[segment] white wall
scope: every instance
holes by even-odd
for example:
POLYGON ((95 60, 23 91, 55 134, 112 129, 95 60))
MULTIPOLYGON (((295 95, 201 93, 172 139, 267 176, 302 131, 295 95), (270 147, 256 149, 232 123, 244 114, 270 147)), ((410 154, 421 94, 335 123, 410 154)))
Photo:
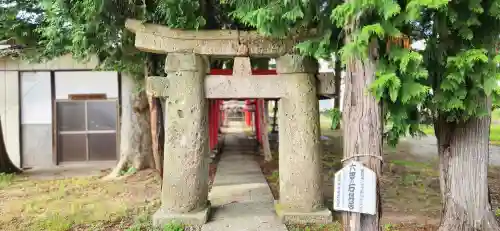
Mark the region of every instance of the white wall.
POLYGON ((51 86, 50 73, 51 72, 46 71, 42 72, 21 72, 21 92, 22 90, 21 99, 22 108, 21 123, 24 124, 51 124, 52 122, 51 86))
POLYGON ((20 143, 19 139, 20 133, 19 128, 20 124, 19 117, 19 96, 18 75, 18 71, 7 71, 0 69, 0 115, 5 144, 6 144, 7 151, 12 161, 16 166, 20 166, 21 159, 20 150, 20 143))
MULTIPOLYGON (((319 72, 322 73, 334 73, 334 69, 332 67, 335 65, 329 65, 329 62, 333 62, 324 60, 320 59, 322 60, 318 60, 319 66, 319 72)), ((328 100, 320 100, 320 111, 323 110, 329 109, 334 107, 334 102, 333 98, 328 100)), ((342 112, 343 104, 344 83, 343 83, 345 75, 345 71, 342 71, 341 76, 341 83, 340 88, 341 92, 340 97, 340 109, 342 112)))
POLYGON ((23 167, 39 167, 52 166, 53 164, 52 108, 51 89, 51 75, 49 71, 43 71, 39 72, 20 72, 21 108, 21 152, 23 167))
POLYGON ((118 98, 118 83, 117 72, 108 72, 86 71, 59 71, 55 73, 55 77, 56 99, 68 99, 68 94, 106 94, 108 99, 114 98, 118 98))
POLYGON ((98 62, 97 57, 93 57, 86 62, 79 62, 73 59, 72 59, 71 55, 65 55, 58 58, 42 63, 30 63, 26 61, 18 59, 8 57, 0 58, 0 70, 19 71, 23 71, 38 70, 36 71, 45 70, 66 70, 81 69, 79 70, 87 69, 91 70, 97 66, 98 62))
MULTIPOLYGON (((93 58, 86 62, 79 62, 75 60, 70 55, 66 55, 44 63, 31 63, 18 59, 8 57, 0 58, 0 114, 4 137, 8 153, 12 161, 19 167, 21 161, 20 134, 20 127, 21 123, 19 113, 20 109, 19 92, 20 88, 19 79, 19 71, 46 71, 69 70, 77 69, 80 70, 86 69, 90 70, 96 67, 97 62, 97 58, 93 58)), ((94 77, 96 72, 85 71, 80 73, 72 72, 59 74, 59 76, 69 76, 73 81, 68 81, 62 80, 61 84, 66 85, 71 85, 71 82, 79 86, 75 88, 62 88, 74 93, 106 93, 109 98, 118 98, 118 85, 116 72, 100 73, 96 75, 104 78, 97 82, 98 77, 94 77), (81 76, 92 72, 94 76, 82 81, 74 80, 76 75, 81 76), (109 89, 111 85, 116 86, 111 90, 102 92, 102 88, 109 89), (85 90, 83 86, 90 87, 92 90, 85 90), (88 82, 94 82, 89 86, 88 82)), ((39 115, 23 115, 22 118, 23 123, 37 123, 47 121, 48 112, 46 111, 39 115)), ((28 99, 29 102, 34 102, 35 99, 28 99)), ((61 94, 65 94, 67 99, 67 93, 62 92, 61 94)), ((51 114, 51 107, 49 107, 50 112, 51 114)))

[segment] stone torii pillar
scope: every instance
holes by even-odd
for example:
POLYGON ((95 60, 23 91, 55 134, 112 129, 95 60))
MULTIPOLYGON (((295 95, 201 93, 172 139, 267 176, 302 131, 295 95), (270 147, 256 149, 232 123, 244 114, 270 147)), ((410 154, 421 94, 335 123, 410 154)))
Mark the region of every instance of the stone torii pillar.
POLYGON ((319 108, 315 75, 318 69, 317 62, 299 55, 283 55, 277 59, 277 72, 282 77, 285 84, 287 95, 281 98, 279 112, 279 125, 280 129, 279 140, 279 156, 280 198, 276 208, 277 213, 285 223, 328 223, 332 221, 331 211, 324 207, 321 171, 321 157, 319 115, 319 108))
POLYGON ((174 220, 190 225, 201 225, 207 222, 210 206, 208 200, 208 170, 209 166, 208 157, 209 148, 208 139, 208 101, 205 97, 204 80, 207 70, 206 61, 202 56, 191 53, 169 53, 166 59, 165 70, 167 74, 165 84, 168 80, 168 97, 162 97, 166 106, 165 117, 165 145, 164 166, 162 193, 162 206, 153 216, 154 224, 162 226, 174 220))
POLYGON ((283 40, 264 37, 253 31, 235 31, 229 30, 211 31, 190 31, 171 29, 159 25, 145 24, 135 20, 127 20, 126 27, 136 33, 135 46, 142 51, 167 54, 166 67, 167 77, 147 77, 147 88, 150 94, 156 97, 162 97, 166 106, 165 118, 166 122, 164 172, 162 194, 162 205, 153 218, 155 224, 161 225, 173 220, 189 225, 199 225, 205 223, 209 212, 208 193, 208 131, 207 118, 208 110, 207 99, 246 99, 251 98, 280 99, 280 200, 275 210, 285 223, 325 223, 331 220, 331 213, 323 207, 321 184, 319 128, 318 95, 334 95, 333 75, 317 75, 317 63, 292 53, 301 38, 287 39, 283 40), (252 75, 248 57, 279 57, 277 61, 277 75, 262 77, 252 75), (205 54, 217 57, 235 57, 235 65, 233 76, 215 75, 206 75, 209 71, 205 54))

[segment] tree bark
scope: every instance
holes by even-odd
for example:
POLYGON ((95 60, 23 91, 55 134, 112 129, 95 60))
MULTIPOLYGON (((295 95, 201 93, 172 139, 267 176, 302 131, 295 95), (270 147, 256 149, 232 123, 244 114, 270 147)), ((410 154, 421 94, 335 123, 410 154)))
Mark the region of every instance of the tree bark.
POLYGON ((123 78, 122 83, 122 90, 130 92, 130 96, 127 103, 122 104, 121 130, 120 133, 120 159, 117 165, 111 173, 104 178, 111 179, 119 177, 123 171, 129 168, 134 168, 136 171, 155 166, 152 155, 152 143, 149 106, 147 96, 144 91, 137 91, 138 87, 134 86, 138 83, 131 78, 123 78))
POLYGON ((159 173, 161 177, 163 174, 163 146, 162 139, 164 131, 162 120, 163 120, 162 113, 162 106, 160 101, 157 97, 148 96, 150 114, 150 118, 152 141, 152 151, 154 163, 154 167, 159 173))
POLYGON ((488 108, 488 115, 480 118, 472 118, 467 121, 458 123, 448 123, 442 114, 435 122, 435 130, 438 141, 438 151, 440 159, 440 181, 443 204, 442 216, 439 231, 455 231, 500 230, 499 226, 495 219, 489 199, 488 181, 487 177, 489 161, 489 137, 491 117, 491 99, 484 99, 482 103, 488 108))
POLYGON ((3 131, 1 121, 1 117, 0 119, 0 173, 5 173, 9 174, 14 173, 18 173, 23 172, 13 164, 8 155, 3 135, 3 131))
MULTIPOLYGON (((371 42, 368 54, 369 59, 365 60, 355 59, 351 59, 347 65, 347 73, 345 79, 343 115, 342 117, 343 127, 344 158, 349 158, 344 164, 348 164, 350 160, 358 160, 366 166, 374 171, 379 179, 381 175, 381 161, 377 158, 371 156, 359 157, 354 157, 357 155, 365 155, 382 156, 382 114, 381 106, 372 94, 368 93, 368 89, 375 79, 377 48, 376 40, 371 42)), ((373 215, 343 212, 343 226, 345 231, 378 231, 380 228, 380 222, 381 212, 379 186, 377 181, 377 203, 378 213, 373 215)), ((351 41, 348 36, 347 41, 351 41)))
POLYGON ((262 100, 262 102, 258 104, 260 106, 261 116, 260 122, 262 142, 262 148, 264 156, 265 162, 269 162, 273 160, 272 154, 270 148, 269 138, 268 133, 269 133, 268 128, 269 113, 268 110, 268 101, 264 100, 262 100))
MULTIPOLYGON (((164 142, 163 144, 164 133, 162 104, 160 99, 152 96, 148 96, 148 100, 150 117, 151 132, 152 142, 153 168, 157 170, 162 177, 163 175, 163 150, 164 142)), ((149 76, 162 76, 164 71, 160 62, 164 62, 165 58, 163 55, 153 54, 148 54, 146 60, 144 67, 145 67, 144 73, 146 77, 149 76)))
POLYGON ((335 57, 335 70, 334 68, 335 73, 334 80, 335 88, 335 92, 336 96, 334 100, 334 108, 340 110, 340 103, 341 87, 340 89, 341 83, 341 74, 342 70, 340 56, 337 54, 335 57))
POLYGON ((272 131, 274 134, 277 130, 277 124, 278 108, 278 100, 274 100, 273 105, 273 118, 272 131))

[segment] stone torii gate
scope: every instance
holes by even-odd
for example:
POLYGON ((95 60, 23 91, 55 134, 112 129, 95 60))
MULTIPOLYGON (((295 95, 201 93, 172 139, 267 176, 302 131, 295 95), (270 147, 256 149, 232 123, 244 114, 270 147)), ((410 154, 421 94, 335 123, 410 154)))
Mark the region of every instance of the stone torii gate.
POLYGON ((275 206, 278 216, 286 223, 325 223, 331 221, 331 212, 324 207, 321 170, 319 114, 318 95, 334 95, 333 75, 317 75, 318 66, 316 61, 294 53, 294 47, 298 40, 279 40, 263 37, 254 32, 230 30, 191 31, 172 29, 162 26, 142 23, 135 20, 127 20, 126 27, 136 33, 135 46, 142 51, 167 54, 165 66, 167 77, 147 77, 147 88, 150 94, 161 98, 165 106, 165 149, 161 207, 153 216, 154 224, 161 225, 176 220, 189 225, 200 225, 207 222, 210 206, 208 199, 208 166, 209 162, 208 127, 208 99, 245 99, 252 98, 280 99, 279 122, 280 131, 279 140, 279 153, 280 199, 275 206), (262 57, 277 58, 277 75, 252 75, 249 57, 262 57), (233 76, 221 75, 208 75, 210 69, 207 56, 222 57, 234 57, 233 76))

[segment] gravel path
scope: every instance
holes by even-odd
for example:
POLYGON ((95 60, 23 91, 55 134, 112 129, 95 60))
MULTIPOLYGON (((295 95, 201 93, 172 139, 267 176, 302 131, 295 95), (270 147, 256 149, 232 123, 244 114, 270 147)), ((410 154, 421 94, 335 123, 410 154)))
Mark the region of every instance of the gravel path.
MULTIPOLYGON (((437 139, 433 136, 427 136, 419 138, 408 137, 404 138, 400 141, 400 145, 405 146, 411 154, 425 158, 434 159, 438 157, 436 145, 437 145, 437 139)), ((490 165, 496 166, 500 166, 500 146, 490 145, 490 165)))

